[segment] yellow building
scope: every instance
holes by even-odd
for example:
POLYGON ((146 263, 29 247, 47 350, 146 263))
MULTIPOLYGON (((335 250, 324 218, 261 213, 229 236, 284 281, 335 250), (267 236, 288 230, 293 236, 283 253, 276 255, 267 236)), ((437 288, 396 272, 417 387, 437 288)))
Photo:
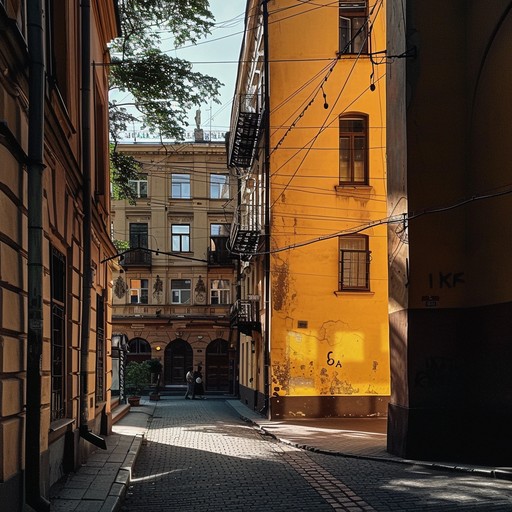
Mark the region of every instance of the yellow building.
POLYGON ((84 462, 92 446, 104 443, 99 434, 108 434, 112 419, 110 397, 111 372, 108 351, 110 340, 110 267, 100 262, 115 253, 109 237, 108 110, 108 42, 119 34, 114 2, 91 1, 89 8, 72 1, 46 2, 12 0, 0 3, 0 158, 0 501, 2 510, 22 510, 26 505, 38 510, 48 510, 49 486, 84 462))
POLYGON ((240 183, 240 201, 233 225, 229 248, 241 257, 241 287, 233 318, 240 331, 240 392, 242 401, 274 418, 320 416, 362 416, 386 414, 390 388, 387 294, 387 229, 382 222, 386 215, 386 113, 385 68, 379 56, 386 46, 385 1, 308 2, 283 0, 268 2, 248 1, 245 34, 242 46, 228 146, 228 161, 240 183))
POLYGON ((124 143, 117 146, 119 151, 132 156, 141 164, 140 178, 130 183, 137 196, 133 204, 126 200, 112 201, 113 238, 130 246, 120 259, 120 268, 114 273, 113 324, 114 333, 125 340, 129 349, 128 360, 159 359, 163 366, 162 383, 166 392, 184 392, 185 376, 189 368, 201 365, 206 392, 233 393, 235 385, 235 341, 231 333, 229 314, 235 292, 236 276, 234 262, 226 247, 236 198, 236 182, 230 176, 226 163, 225 143, 206 142, 201 137, 195 142, 161 144, 156 142, 124 143))

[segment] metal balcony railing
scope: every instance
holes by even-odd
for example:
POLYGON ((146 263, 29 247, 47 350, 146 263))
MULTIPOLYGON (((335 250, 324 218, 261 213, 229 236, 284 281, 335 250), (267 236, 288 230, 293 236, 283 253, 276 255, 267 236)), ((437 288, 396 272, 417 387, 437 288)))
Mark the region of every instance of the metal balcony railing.
POLYGON ((231 327, 236 327, 238 331, 247 335, 252 335, 253 331, 261 332, 261 323, 259 307, 259 298, 255 299, 246 300, 238 299, 231 307, 230 315, 231 327))
POLYGON ((257 252, 260 240, 261 233, 261 229, 259 221, 258 206, 249 204, 242 204, 236 210, 230 232, 229 243, 229 248, 232 253, 239 255, 252 255, 257 252))
POLYGON ((151 252, 141 248, 139 249, 134 249, 124 254, 123 255, 120 261, 120 264, 125 267, 130 266, 142 266, 147 267, 151 266, 152 260, 152 256, 151 252))
POLYGON ((261 96, 257 94, 239 94, 237 99, 236 108, 233 117, 235 123, 234 130, 230 132, 228 152, 228 163, 230 167, 237 167, 246 168, 251 166, 254 158, 261 124, 261 96))

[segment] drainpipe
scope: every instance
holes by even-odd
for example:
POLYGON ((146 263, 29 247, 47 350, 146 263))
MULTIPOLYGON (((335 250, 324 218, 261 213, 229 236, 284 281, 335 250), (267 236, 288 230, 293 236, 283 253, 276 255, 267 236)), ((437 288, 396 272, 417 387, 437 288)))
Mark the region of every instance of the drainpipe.
POLYGON ((90 53, 91 41, 90 0, 82 0, 81 7, 82 73, 81 83, 82 87, 82 164, 83 186, 83 223, 82 227, 83 249, 82 307, 81 339, 80 356, 80 419, 79 432, 81 437, 102 449, 106 449, 105 440, 92 432, 88 424, 89 411, 88 402, 89 387, 88 382, 88 372, 90 329, 91 289, 93 285, 91 254, 92 225, 91 220, 91 128, 91 57, 90 53))
POLYGON ((29 110, 28 133, 28 316, 26 396, 25 477, 25 502, 36 511, 50 511, 50 502, 41 494, 41 368, 43 333, 43 316, 42 299, 43 265, 42 251, 43 231, 42 198, 44 162, 44 110, 45 88, 44 39, 42 1, 36 0, 27 3, 27 24, 29 67, 29 110))
POLYGON ((270 396, 270 343, 271 313, 270 288, 271 284, 270 275, 270 166, 270 100, 269 87, 270 77, 268 27, 268 0, 262 0, 263 13, 264 63, 264 103, 265 107, 264 118, 264 150, 265 154, 264 159, 265 193, 265 235, 264 254, 265 288, 265 294, 264 298, 265 304, 264 351, 264 395, 265 403, 263 409, 267 418, 271 419, 270 396))

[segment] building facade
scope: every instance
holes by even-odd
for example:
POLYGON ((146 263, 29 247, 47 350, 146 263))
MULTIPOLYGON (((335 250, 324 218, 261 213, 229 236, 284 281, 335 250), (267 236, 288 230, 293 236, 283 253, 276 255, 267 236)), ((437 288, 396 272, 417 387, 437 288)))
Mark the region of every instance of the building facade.
POLYGON ((512 356, 510 340, 512 309, 509 267, 504 256, 512 241, 507 222, 512 206, 509 171, 511 156, 511 106, 502 93, 512 87, 512 70, 506 64, 512 39, 512 3, 504 0, 489 3, 457 1, 437 2, 408 1, 404 11, 402 2, 388 1, 389 55, 410 55, 389 65, 387 78, 389 99, 388 120, 388 206, 390 215, 402 214, 404 221, 390 226, 390 321, 392 376, 392 393, 388 419, 388 450, 403 457, 442 460, 468 460, 481 463, 508 464, 512 457, 511 428, 512 379, 508 364, 512 356))
POLYGON ((152 143, 120 144, 117 149, 135 158, 141 165, 140 179, 130 182, 137 197, 133 204, 126 200, 113 200, 113 236, 119 248, 130 247, 120 258, 120 268, 114 273, 113 326, 115 334, 123 337, 128 342, 128 360, 159 359, 163 366, 162 385, 170 387, 184 387, 187 369, 202 366, 206 392, 234 393, 236 384, 236 339, 231 332, 229 314, 235 292, 236 280, 235 265, 227 249, 227 243, 236 196, 235 182, 230 176, 226 164, 226 152, 224 143, 199 142, 164 144, 152 143))
POLYGON ((228 162, 239 184, 239 201, 230 236, 230 250, 240 258, 240 287, 232 318, 240 333, 240 395, 243 402, 273 418, 290 417, 365 416, 386 414, 390 390, 387 296, 387 233, 383 221, 386 216, 386 115, 385 68, 380 57, 386 46, 385 1, 308 2, 254 0, 247 3, 245 36, 242 45, 228 145, 228 162))
POLYGON ((36 510, 49 510, 49 486, 85 461, 90 448, 101 443, 111 424, 110 383, 110 366, 107 354, 110 331, 110 267, 100 262, 115 253, 109 237, 108 114, 107 43, 119 34, 114 2, 91 1, 86 7, 71 1, 26 2, 21 0, 0 1, 0 59, 2 63, 0 82, 0 490, 0 502, 10 510, 22 510, 26 504, 36 510))

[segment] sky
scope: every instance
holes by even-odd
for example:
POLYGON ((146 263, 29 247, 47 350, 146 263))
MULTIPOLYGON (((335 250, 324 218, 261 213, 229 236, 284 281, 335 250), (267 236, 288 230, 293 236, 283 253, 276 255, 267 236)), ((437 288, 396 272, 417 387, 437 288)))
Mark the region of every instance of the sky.
MULTIPOLYGON (((208 102, 198 107, 201 111, 201 126, 207 139, 211 133, 211 140, 224 140, 223 134, 229 129, 230 116, 238 65, 238 61, 244 28, 246 0, 210 0, 210 9, 215 19, 215 26, 208 37, 193 45, 185 45, 181 48, 175 49, 169 40, 171 55, 191 61, 194 71, 212 76, 220 80, 224 84, 221 88, 219 97, 220 103, 208 102)), ((190 113, 186 139, 193 138, 193 131, 196 126, 195 119, 196 107, 190 113)), ((135 128, 135 140, 132 132, 126 135, 125 141, 144 140, 151 141, 151 139, 143 139, 143 134, 135 128)), ((115 99, 119 102, 126 101, 125 97, 116 95, 115 99)))

